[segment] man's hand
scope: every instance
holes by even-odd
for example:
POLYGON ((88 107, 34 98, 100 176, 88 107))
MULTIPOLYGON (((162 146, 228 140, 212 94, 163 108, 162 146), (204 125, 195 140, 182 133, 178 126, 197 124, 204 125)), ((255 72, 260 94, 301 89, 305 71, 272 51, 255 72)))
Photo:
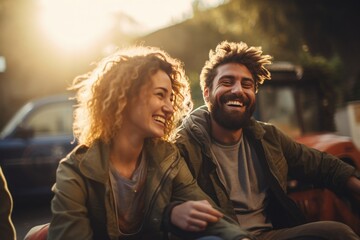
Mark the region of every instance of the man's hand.
POLYGON ((222 213, 212 207, 207 200, 202 200, 200 201, 188 201, 176 206, 172 209, 171 216, 171 220, 172 224, 178 227, 183 230, 188 231, 196 232, 204 230, 207 227, 208 223, 217 222, 223 215, 222 213))

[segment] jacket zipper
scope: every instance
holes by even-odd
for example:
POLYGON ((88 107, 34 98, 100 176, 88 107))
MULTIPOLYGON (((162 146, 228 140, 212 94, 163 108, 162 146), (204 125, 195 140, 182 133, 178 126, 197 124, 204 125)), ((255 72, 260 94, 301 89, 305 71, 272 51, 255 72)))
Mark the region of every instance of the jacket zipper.
MULTIPOLYGON (((166 171, 165 173, 162 177, 159 184, 156 189, 154 193, 151 198, 149 205, 149 208, 148 208, 144 218, 145 220, 148 219, 150 212, 151 211, 154 204, 155 200, 157 197, 165 181, 168 177, 170 173, 174 168, 175 166, 179 161, 180 160, 175 160, 169 167, 166 171)), ((173 156, 172 158, 174 158, 173 156)))

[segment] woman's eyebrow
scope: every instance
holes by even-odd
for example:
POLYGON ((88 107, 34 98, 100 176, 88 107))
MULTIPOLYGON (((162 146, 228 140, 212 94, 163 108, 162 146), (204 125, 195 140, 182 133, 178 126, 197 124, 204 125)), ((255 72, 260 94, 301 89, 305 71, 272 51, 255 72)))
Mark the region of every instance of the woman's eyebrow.
POLYGON ((159 86, 160 87, 156 87, 155 90, 160 90, 158 89, 165 91, 166 93, 170 91, 165 87, 159 86))

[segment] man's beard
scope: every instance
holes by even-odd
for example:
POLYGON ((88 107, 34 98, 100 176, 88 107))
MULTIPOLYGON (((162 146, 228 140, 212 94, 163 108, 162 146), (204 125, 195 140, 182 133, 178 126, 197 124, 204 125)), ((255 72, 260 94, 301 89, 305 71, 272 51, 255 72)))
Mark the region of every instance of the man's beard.
POLYGON ((255 109, 255 104, 250 106, 250 101, 241 97, 240 98, 233 94, 228 94, 230 95, 225 95, 220 98, 221 106, 214 98, 213 101, 210 100, 209 110, 212 117, 219 125, 226 129, 231 130, 238 130, 248 125, 251 117, 255 109), (243 103, 246 108, 245 113, 235 112, 231 112, 225 111, 222 107, 227 101, 232 100, 237 100, 241 98, 243 103))

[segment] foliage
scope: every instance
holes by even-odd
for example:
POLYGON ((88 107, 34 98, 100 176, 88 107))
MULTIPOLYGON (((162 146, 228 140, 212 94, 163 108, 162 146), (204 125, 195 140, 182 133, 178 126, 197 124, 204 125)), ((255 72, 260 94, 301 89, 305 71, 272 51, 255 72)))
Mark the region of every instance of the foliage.
POLYGON ((191 93, 194 105, 194 109, 202 105, 204 105, 204 102, 200 85, 199 80, 199 76, 196 72, 192 72, 188 74, 189 78, 192 80, 191 83, 190 88, 191 86, 191 93))
POLYGON ((291 1, 283 0, 254 0, 250 1, 244 0, 232 0, 216 8, 205 10, 197 7, 201 1, 196 1, 193 18, 184 22, 158 31, 140 38, 146 44, 160 46, 173 55, 184 61, 187 72, 191 74, 192 81, 194 81, 193 76, 200 73, 202 67, 207 58, 209 50, 214 48, 222 40, 235 41, 243 41, 250 45, 262 47, 264 53, 272 55, 276 61, 289 61, 295 64, 304 64, 309 69, 320 68, 319 72, 326 72, 326 78, 321 78, 337 90, 340 102, 352 99, 360 99, 360 89, 357 93, 352 86, 359 86, 358 79, 360 75, 355 57, 360 54, 357 45, 360 39, 359 32, 350 27, 360 18, 357 12, 358 0, 345 0, 343 4, 333 0, 326 1, 316 0, 310 2, 298 0, 291 1), (342 38, 347 35, 347 39, 342 38))
POLYGON ((319 115, 322 124, 319 126, 321 130, 334 131, 335 127, 334 117, 336 108, 344 102, 344 97, 343 95, 345 86, 346 85, 342 84, 343 80, 344 72, 342 63, 338 55, 328 59, 320 55, 314 56, 308 52, 304 52, 300 57, 302 68, 303 66, 303 76, 302 76, 305 81, 311 81, 318 91, 317 94, 319 99, 322 106, 319 110, 319 115))
POLYGON ((318 84, 324 95, 328 95, 328 99, 329 98, 336 102, 343 102, 344 97, 343 93, 347 87, 343 83, 344 67, 340 58, 338 55, 328 58, 319 55, 315 56, 308 52, 304 52, 300 57, 300 62, 304 69, 304 78, 311 79, 318 82, 318 84))

